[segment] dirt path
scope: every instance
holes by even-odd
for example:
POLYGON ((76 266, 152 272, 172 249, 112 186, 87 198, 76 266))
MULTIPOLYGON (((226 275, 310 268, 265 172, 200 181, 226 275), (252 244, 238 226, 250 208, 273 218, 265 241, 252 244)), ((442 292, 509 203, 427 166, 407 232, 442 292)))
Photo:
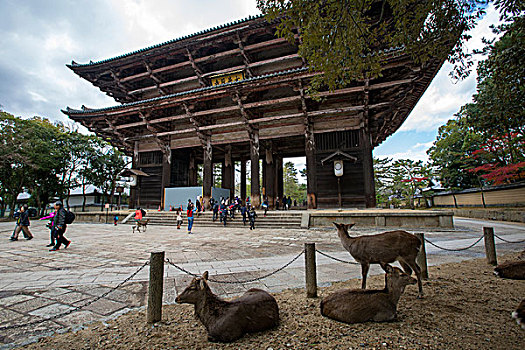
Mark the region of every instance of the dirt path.
MULTIPOLYGON (((232 344, 216 344, 207 342, 205 328, 194 318, 192 306, 186 305, 165 306, 163 310, 163 322, 154 327, 145 325, 145 311, 134 311, 106 324, 96 323, 86 329, 42 339, 37 343, 27 346, 28 349, 265 349, 392 349, 523 349, 525 345, 525 332, 511 319, 510 314, 525 296, 525 281, 499 279, 494 276, 492 267, 487 265, 483 258, 459 263, 452 263, 430 268, 430 279, 424 283, 426 297, 422 300, 416 299, 417 286, 409 286, 401 299, 398 309, 398 321, 390 323, 370 323, 355 325, 348 325, 330 320, 321 316, 319 312, 319 299, 306 299, 304 289, 288 290, 276 295, 281 315, 281 324, 276 330, 249 335, 232 344)), ((358 288, 360 280, 350 280, 320 290, 321 297, 343 287, 358 288)), ((369 288, 382 288, 384 284, 383 276, 372 276, 369 284, 369 288)), ((501 262, 514 258, 519 254, 511 254, 499 259, 501 262)))

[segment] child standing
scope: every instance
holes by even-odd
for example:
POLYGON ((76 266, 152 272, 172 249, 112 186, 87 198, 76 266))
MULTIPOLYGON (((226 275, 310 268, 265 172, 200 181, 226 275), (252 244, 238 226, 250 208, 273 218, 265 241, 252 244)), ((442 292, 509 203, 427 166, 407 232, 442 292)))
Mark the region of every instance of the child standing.
POLYGON ((113 219, 114 221, 114 226, 118 226, 117 225, 119 219, 118 215, 115 215, 113 219))
POLYGON ((177 223, 177 229, 180 229, 183 222, 182 216, 181 214, 181 210, 177 210, 177 219, 176 217, 177 223))

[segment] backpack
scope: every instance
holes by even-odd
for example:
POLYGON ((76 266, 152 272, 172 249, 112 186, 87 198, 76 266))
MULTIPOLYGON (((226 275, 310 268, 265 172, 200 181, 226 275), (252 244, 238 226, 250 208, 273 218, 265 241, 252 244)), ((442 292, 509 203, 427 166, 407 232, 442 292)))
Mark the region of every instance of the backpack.
POLYGON ((65 224, 72 224, 75 219, 75 214, 73 212, 66 210, 65 220, 65 224))
POLYGON ((147 216, 146 215, 146 211, 145 210, 141 208, 140 210, 143 217, 147 216))

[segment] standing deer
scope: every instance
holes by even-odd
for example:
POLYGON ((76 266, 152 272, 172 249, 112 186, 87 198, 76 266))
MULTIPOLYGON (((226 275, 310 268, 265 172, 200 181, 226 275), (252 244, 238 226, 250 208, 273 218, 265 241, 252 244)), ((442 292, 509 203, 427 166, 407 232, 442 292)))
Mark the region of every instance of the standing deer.
POLYGON ((240 338, 246 333, 258 332, 276 327, 279 322, 279 312, 277 303, 274 297, 265 291, 253 288, 249 290, 240 297, 230 302, 222 300, 213 294, 207 283, 208 275, 207 271, 199 278, 194 278, 189 285, 176 299, 176 303, 185 303, 194 304, 195 313, 206 329, 208 333, 208 340, 214 342, 232 342, 240 338))
POLYGON ((415 284, 416 280, 398 268, 386 265, 385 286, 384 290, 343 289, 335 292, 329 295, 322 300, 320 307, 322 315, 341 322, 350 323, 358 323, 371 321, 378 322, 391 321, 396 319, 397 313, 397 304, 406 286, 411 284, 415 284))
POLYGON ((362 267, 362 289, 366 289, 366 280, 370 264, 380 264, 382 268, 386 271, 387 264, 398 261, 405 272, 409 275, 414 271, 416 275, 417 279, 419 293, 417 298, 423 298, 423 293, 420 268, 416 263, 416 258, 421 246, 421 242, 419 238, 414 235, 402 230, 390 231, 375 235, 371 235, 356 237, 351 237, 347 230, 356 224, 341 224, 333 222, 337 229, 338 234, 343 246, 362 267))

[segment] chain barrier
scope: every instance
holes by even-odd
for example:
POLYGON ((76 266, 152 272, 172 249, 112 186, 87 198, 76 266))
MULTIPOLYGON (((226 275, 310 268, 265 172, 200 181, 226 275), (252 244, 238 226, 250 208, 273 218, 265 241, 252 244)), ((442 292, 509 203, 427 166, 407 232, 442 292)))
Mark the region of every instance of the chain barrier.
POLYGON ((517 243, 523 243, 525 242, 525 238, 524 240, 515 241, 511 241, 504 239, 501 237, 495 234, 494 235, 495 237, 506 243, 516 244, 517 243))
POLYGON ((3 331, 31 326, 54 320, 68 315, 72 313, 80 310, 88 306, 105 297, 119 288, 126 283, 132 279, 145 267, 150 263, 147 261, 142 265, 137 270, 124 280, 114 287, 105 292, 101 295, 78 306, 66 311, 45 319, 34 321, 23 324, 15 324, 13 325, 0 327, 0 331, 3 331))
MULTIPOLYGON (((240 281, 226 281, 209 278, 208 281, 221 284, 242 284, 254 282, 264 279, 273 275, 283 270, 289 266, 305 253, 303 249, 302 251, 291 260, 285 264, 281 267, 271 272, 259 277, 240 281)), ((165 259, 166 263, 172 266, 185 273, 194 277, 198 277, 201 275, 190 272, 182 267, 177 265, 169 260, 170 259, 165 259)))
POLYGON ((334 257, 323 252, 317 249, 316 248, 316 252, 326 257, 334 260, 340 262, 348 264, 359 265, 361 265, 357 262, 347 261, 334 257))
POLYGON ((449 251, 453 251, 457 252, 458 251, 462 251, 467 250, 473 247, 481 241, 484 237, 483 235, 472 244, 466 247, 462 248, 455 249, 447 248, 439 246, 425 238, 425 241, 435 247, 442 250, 449 251))

